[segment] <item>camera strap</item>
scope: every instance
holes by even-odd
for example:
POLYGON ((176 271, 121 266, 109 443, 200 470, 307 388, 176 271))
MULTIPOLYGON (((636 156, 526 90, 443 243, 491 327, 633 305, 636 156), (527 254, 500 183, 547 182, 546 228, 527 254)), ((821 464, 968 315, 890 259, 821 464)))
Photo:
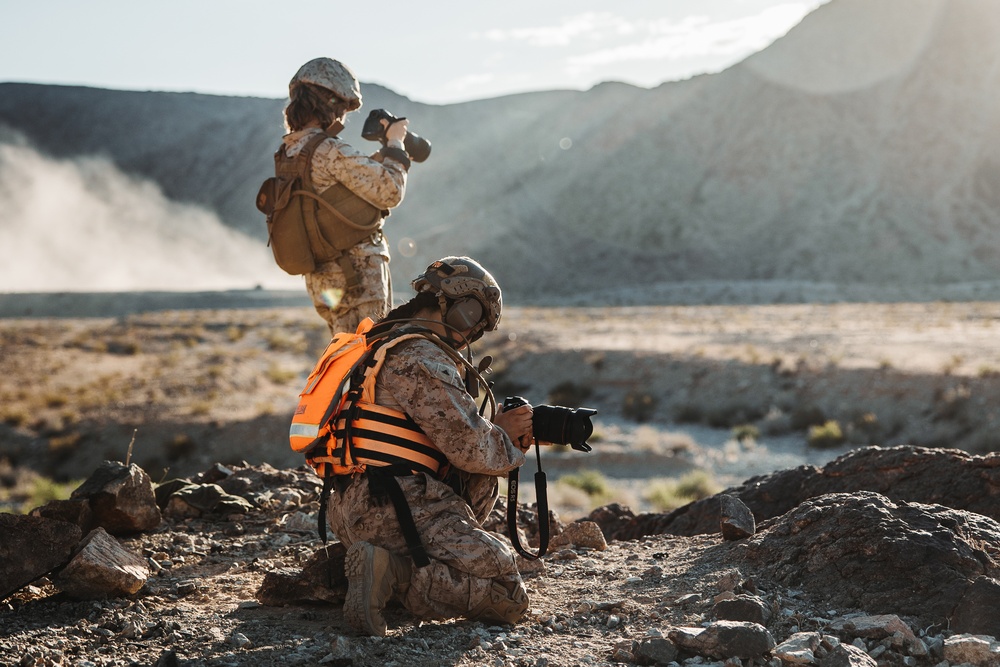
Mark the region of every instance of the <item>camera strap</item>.
POLYGON ((538 552, 533 554, 521 544, 517 530, 517 512, 519 473, 519 468, 515 468, 508 473, 507 507, 507 527, 511 542, 517 552, 523 557, 530 560, 536 560, 544 556, 548 548, 549 536, 549 515, 547 499, 547 487, 545 474, 541 468, 540 445, 535 439, 536 462, 538 468, 534 477, 536 497, 539 545, 538 552))

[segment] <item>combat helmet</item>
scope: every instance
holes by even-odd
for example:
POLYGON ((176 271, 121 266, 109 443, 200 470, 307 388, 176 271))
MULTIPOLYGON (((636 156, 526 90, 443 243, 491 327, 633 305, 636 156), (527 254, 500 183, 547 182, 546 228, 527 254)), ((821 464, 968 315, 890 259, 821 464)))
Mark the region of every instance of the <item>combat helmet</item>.
POLYGON ((491 274, 476 261, 468 257, 449 256, 434 262, 411 283, 417 293, 428 292, 434 293, 439 299, 443 321, 459 330, 473 329, 469 339, 476 340, 483 332, 495 330, 500 320, 502 308, 502 297, 500 287, 491 274))
POLYGON ((349 110, 356 110, 362 106, 362 98, 359 82, 351 70, 339 61, 324 57, 311 60, 306 63, 298 70, 289 83, 290 92, 297 86, 303 84, 311 84, 329 90, 336 97, 349 104, 349 110))

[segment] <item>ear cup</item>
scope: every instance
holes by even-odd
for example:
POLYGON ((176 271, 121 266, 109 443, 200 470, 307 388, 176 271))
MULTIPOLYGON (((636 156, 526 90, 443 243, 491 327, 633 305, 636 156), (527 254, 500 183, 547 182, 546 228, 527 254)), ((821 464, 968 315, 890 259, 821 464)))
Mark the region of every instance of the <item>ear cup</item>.
POLYGON ((445 322, 450 325, 458 329, 463 330, 472 328, 482 320, 483 316, 483 308, 481 303, 475 298, 464 298, 458 300, 449 307, 445 317, 445 322))

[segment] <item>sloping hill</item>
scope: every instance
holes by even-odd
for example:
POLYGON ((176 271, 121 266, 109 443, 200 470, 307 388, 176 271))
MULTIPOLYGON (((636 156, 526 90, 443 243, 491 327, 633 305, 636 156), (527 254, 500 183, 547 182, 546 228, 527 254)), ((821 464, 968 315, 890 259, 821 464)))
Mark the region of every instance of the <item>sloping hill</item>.
MULTIPOLYGON (((406 199, 390 220, 390 237, 395 246, 393 270, 399 284, 442 253, 468 252, 487 261, 512 297, 536 301, 540 294, 627 294, 631 288, 678 280, 781 280, 912 284, 995 280, 1000 274, 1000 230, 994 222, 1000 212, 1000 137, 994 121, 1000 114, 1000 16, 981 0, 834 0, 818 9, 778 42, 729 70, 647 90, 608 82, 585 92, 551 91, 445 106, 420 105, 377 86, 364 86, 365 110, 382 106, 412 119, 412 128, 434 143, 431 159, 413 167, 406 199)), ((182 94, 125 92, 0 83, 0 118, 44 151, 62 157, 105 153, 125 171, 155 180, 170 198, 208 206, 228 225, 261 239, 264 225, 252 202, 257 187, 268 172, 280 130, 281 101, 182 94)), ((348 126, 347 137, 357 137, 362 114, 348 126)))

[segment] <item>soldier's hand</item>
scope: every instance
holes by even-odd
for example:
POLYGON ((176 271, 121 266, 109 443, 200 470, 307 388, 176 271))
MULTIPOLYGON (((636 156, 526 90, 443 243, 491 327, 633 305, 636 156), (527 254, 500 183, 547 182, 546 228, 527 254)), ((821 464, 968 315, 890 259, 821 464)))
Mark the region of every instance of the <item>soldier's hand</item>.
POLYGON ((386 137, 388 142, 397 141, 402 143, 406 137, 408 124, 408 120, 404 118, 397 121, 389 125, 387 120, 383 119, 382 118, 381 123, 386 126, 386 137))
POLYGON ((496 415, 494 423, 505 431, 514 443, 523 451, 527 451, 533 442, 532 433, 532 409, 530 405, 523 405, 511 410, 502 412, 496 415))

